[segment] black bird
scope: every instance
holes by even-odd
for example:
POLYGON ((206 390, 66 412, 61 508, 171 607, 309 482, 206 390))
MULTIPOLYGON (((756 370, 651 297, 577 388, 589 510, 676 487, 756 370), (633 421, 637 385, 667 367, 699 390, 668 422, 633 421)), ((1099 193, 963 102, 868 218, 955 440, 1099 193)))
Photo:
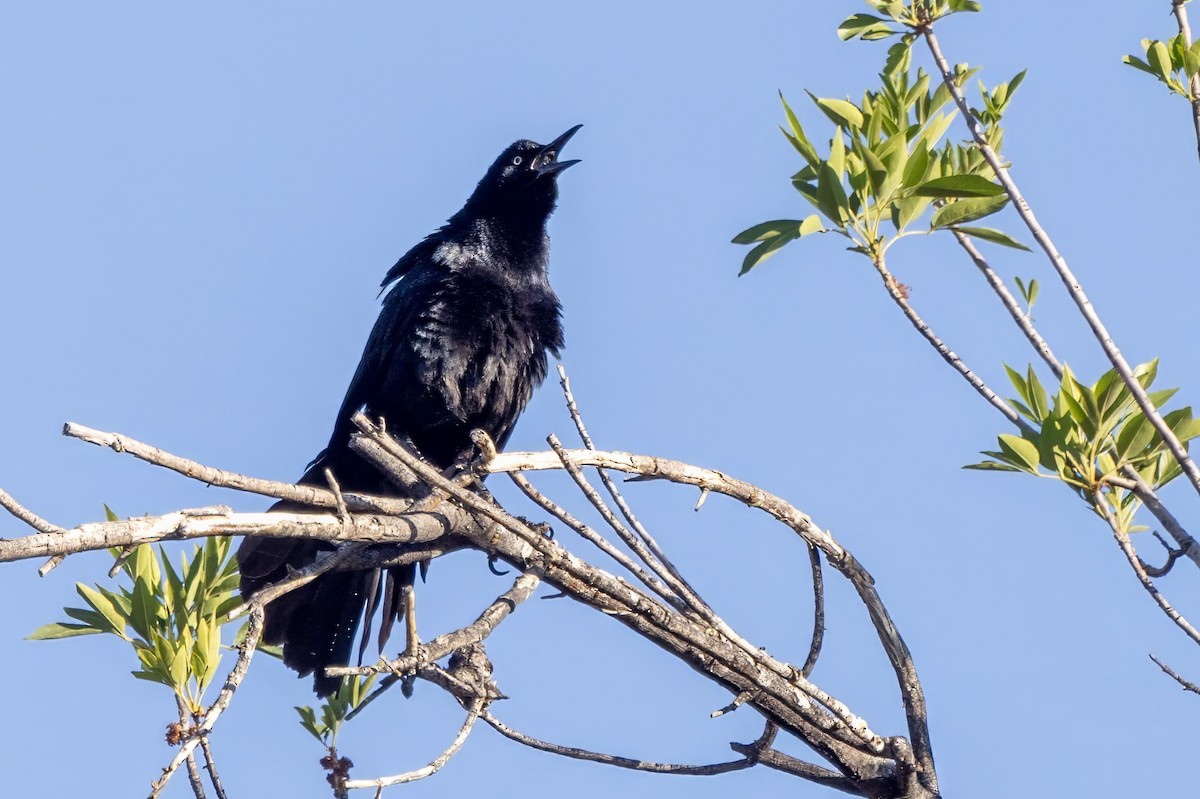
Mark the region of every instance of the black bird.
MULTIPOLYGON (((382 288, 391 286, 336 418, 328 445, 309 466, 299 483, 326 486, 324 471, 329 468, 345 491, 395 495, 400 492, 349 447, 352 414, 361 409, 371 418, 383 417, 392 435, 407 436, 427 461, 443 469, 471 447, 470 432, 480 427, 502 448, 534 390, 547 374, 547 351, 557 354, 563 343, 560 302, 548 283, 548 239, 545 225, 557 201, 557 175, 578 161, 559 161, 558 153, 581 126, 575 126, 545 146, 524 139, 511 144, 492 164, 460 212, 400 258, 383 279, 382 288)), ((267 605, 263 641, 283 645, 284 662, 303 676, 313 673, 315 693, 325 697, 337 689, 341 681, 324 675, 325 666, 348 664, 361 617, 368 617, 364 646, 375 604, 382 602, 381 649, 393 624, 404 613, 403 591, 414 582, 414 566, 389 568, 385 586, 378 571, 330 572, 267 605)), ((311 563, 329 544, 299 539, 245 538, 238 551, 243 597, 311 563)), ((284 500, 272 508, 296 513, 306 508, 284 500)))

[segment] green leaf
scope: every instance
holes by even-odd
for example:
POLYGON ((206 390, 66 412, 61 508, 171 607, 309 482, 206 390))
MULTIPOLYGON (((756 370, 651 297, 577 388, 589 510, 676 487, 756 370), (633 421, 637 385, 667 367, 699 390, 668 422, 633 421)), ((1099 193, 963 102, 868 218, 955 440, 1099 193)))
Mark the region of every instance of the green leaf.
POLYGON ((911 46, 912 40, 906 35, 902 41, 891 46, 888 51, 883 70, 884 76, 890 76, 907 69, 911 50, 911 46))
POLYGON ((108 632, 111 627, 103 615, 95 611, 85 609, 66 607, 64 611, 66 615, 82 623, 93 627, 102 632, 108 632))
POLYGON ((989 228, 956 226, 953 229, 966 235, 1000 245, 1029 252, 1033 251, 1020 242, 1001 231, 989 228))
POLYGON ((940 198, 975 197, 992 197, 1006 193, 1003 187, 978 175, 961 174, 947 176, 933 179, 922 184, 913 190, 914 195, 940 198))
POLYGON ((1185 73, 1189 79, 1195 76, 1200 70, 1200 38, 1189 47, 1185 56, 1185 73))
POLYGON ((739 276, 746 274, 764 260, 786 244, 798 237, 798 232, 794 234, 784 234, 763 242, 754 247, 745 257, 740 271, 739 276))
POLYGON ((145 640, 149 641, 152 634, 157 628, 156 622, 158 614, 159 605, 156 601, 149 583, 145 577, 139 575, 135 583, 131 601, 131 608, 130 623, 134 630, 145 640))
POLYGON ((917 142, 903 170, 901 181, 901 187, 910 188, 919 184, 924 180, 929 168, 930 159, 929 150, 925 139, 921 138, 917 142))
POLYGON ((1156 76, 1157 78, 1157 73, 1144 61, 1132 55, 1126 55, 1122 57, 1122 62, 1134 68, 1156 76))
POLYGON ((1034 412, 1039 422, 1045 419, 1049 413, 1049 409, 1047 401, 1047 392, 1040 382, 1032 365, 1029 365, 1027 375, 1027 384, 1029 388, 1029 399, 1031 403, 1031 408, 1034 412))
POLYGON ((302 727, 321 743, 325 743, 324 729, 318 723, 315 712, 311 707, 305 706, 296 706, 295 709, 300 716, 302 727))
POLYGON ((1147 418, 1139 411, 1126 421, 1116 439, 1116 446, 1119 457, 1132 459, 1142 454, 1155 438, 1156 432, 1147 418))
POLYGON ((1154 74, 1165 82, 1172 71, 1169 51, 1166 45, 1160 41, 1154 41, 1147 50, 1147 57, 1154 74))
POLYGON ((834 124, 844 127, 848 127, 857 130, 862 128, 864 121, 863 115, 859 108, 849 101, 832 98, 818 98, 810 93, 808 94, 818 106, 834 124))
POLYGON ((103 506, 105 514, 105 518, 107 522, 116 522, 120 521, 120 517, 115 514, 110 507, 106 503, 103 506))
POLYGON ((938 229, 978 220, 1002 210, 1010 199, 1006 193, 992 197, 978 197, 961 199, 948 203, 936 211, 931 222, 931 229, 938 229))
POLYGON ((1007 472, 1020 472, 1021 470, 1015 467, 1005 463, 994 461, 984 461, 979 463, 966 465, 961 468, 965 469, 978 470, 1006 471, 1007 472))
POLYGON ((89 624, 57 623, 51 623, 38 628, 26 637, 26 640, 51 640, 93 634, 106 633, 106 629, 101 629, 89 624))
POLYGON ((106 631, 127 639, 124 631, 128 620, 113 600, 112 595, 97 590, 81 583, 76 583, 76 590, 85 601, 96 611, 103 616, 108 626, 106 631))
POLYGON ((886 20, 868 14, 858 13, 846 19, 837 29, 838 36, 844 41, 860 36, 866 41, 887 37, 898 32, 888 27, 886 20))
POLYGON ((1010 434, 1001 434, 998 438, 1002 451, 1008 456, 1007 460, 1017 466, 1024 466, 1027 471, 1036 473, 1040 459, 1036 445, 1022 437, 1010 434))
POLYGON ((948 7, 952 13, 965 12, 977 12, 981 11, 981 3, 976 0, 948 0, 948 7))
POLYGON ((832 222, 840 227, 844 226, 850 217, 848 201, 840 179, 828 163, 823 163, 820 168, 818 177, 817 196, 820 209, 832 222))
POLYGON ((780 91, 779 96, 784 108, 786 116, 791 132, 783 131, 794 147, 805 159, 809 165, 814 167, 821 161, 815 149, 806 136, 795 114, 780 91))
POLYGON ((774 238, 785 233, 797 230, 800 224, 800 220, 773 220, 755 225, 738 234, 731 241, 735 244, 745 245, 774 238))

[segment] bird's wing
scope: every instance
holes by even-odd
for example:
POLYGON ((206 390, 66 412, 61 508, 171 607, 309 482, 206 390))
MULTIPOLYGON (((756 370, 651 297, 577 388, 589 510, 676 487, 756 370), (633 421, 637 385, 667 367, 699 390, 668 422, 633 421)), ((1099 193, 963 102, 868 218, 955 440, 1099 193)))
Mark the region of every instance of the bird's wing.
POLYGON ((435 234, 428 237, 402 257, 389 273, 384 286, 403 276, 404 280, 392 286, 384 300, 383 307, 369 336, 358 365, 337 414, 334 428, 326 448, 310 465, 316 464, 331 450, 344 450, 352 430, 351 417, 383 392, 384 383, 392 367, 393 360, 407 349, 410 332, 414 329, 429 294, 434 291, 444 272, 432 256, 439 242, 435 234))
POLYGON ((402 256, 388 271, 380 285, 380 296, 387 289, 388 285, 398 280, 414 269, 430 262, 433 258, 433 253, 445 240, 446 225, 428 236, 402 256))

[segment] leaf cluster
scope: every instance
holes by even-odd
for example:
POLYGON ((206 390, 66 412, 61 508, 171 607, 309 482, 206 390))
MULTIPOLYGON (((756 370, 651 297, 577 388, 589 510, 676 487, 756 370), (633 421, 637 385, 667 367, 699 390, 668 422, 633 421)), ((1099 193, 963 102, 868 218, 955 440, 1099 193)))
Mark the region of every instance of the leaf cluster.
POLYGON ((859 38, 869 41, 885 38, 903 33, 890 25, 888 20, 910 29, 918 29, 951 14, 963 12, 979 12, 982 4, 973 0, 899 0, 867 0, 869 6, 887 18, 861 13, 852 15, 838 27, 838 36, 844 40, 859 38))
MULTIPOLYGON (((231 538, 214 536, 195 548, 191 558, 181 553, 180 569, 176 570, 164 549, 143 544, 121 562, 121 570, 132 586, 121 585, 116 590, 77 583, 75 588, 87 607, 64 607, 64 613, 75 621, 49 624, 36 629, 28 638, 36 641, 102 633, 112 634, 133 645, 141 667, 133 673, 135 677, 169 686, 184 702, 193 716, 203 713, 202 695, 216 674, 221 656, 220 628, 228 613, 239 604, 237 562, 230 556, 231 538)), ((111 521, 119 520, 106 505, 106 517, 111 521)), ((121 550, 110 550, 119 561, 121 550)))
MULTIPOLYGON (((996 229, 967 226, 1002 209, 1009 202, 1006 192, 994 180, 995 174, 976 147, 943 140, 958 110, 946 109, 953 97, 941 81, 933 88, 931 78, 922 68, 913 73, 911 66, 912 34, 905 34, 902 41, 890 48, 878 90, 866 91, 860 103, 808 94, 814 105, 834 126, 827 153, 819 152, 792 107, 781 94, 787 125, 780 130, 806 163, 791 179, 795 190, 818 212, 801 219, 780 219, 757 224, 736 235, 734 243, 754 246, 744 258, 740 274, 745 274, 787 243, 814 233, 836 232, 852 240, 851 250, 880 260, 891 243, 907 235, 949 229, 993 243, 1027 249, 1015 239, 996 229), (926 229, 915 229, 915 223, 932 208, 932 216, 926 229)), ((1024 73, 990 91, 981 84, 984 110, 972 112, 981 120, 990 142, 999 147, 1003 134, 1000 121, 1023 77, 1024 73)), ((843 24, 857 34, 871 39, 870 31, 883 32, 881 19, 858 14, 843 24)), ((953 78, 960 87, 979 70, 960 65, 953 78)))
POLYGON ((374 674, 364 677, 347 676, 343 678, 339 689, 326 699, 318 711, 309 706, 296 706, 295 709, 300 716, 301 726, 325 747, 332 749, 336 744, 337 735, 348 716, 365 702, 378 675, 374 674))
MULTIPOLYGON (((1021 472, 1060 480, 1091 505, 1103 494, 1108 496, 1126 532, 1136 531, 1131 521, 1140 504, 1133 494, 1114 489, 1110 481, 1131 466, 1155 489, 1167 484, 1182 472, 1179 465, 1136 403, 1130 391, 1115 370, 1106 371, 1092 386, 1082 384, 1067 368, 1056 393, 1050 398, 1031 365, 1024 375, 1006 365, 1007 373, 1019 396, 1011 400, 1013 407, 1036 427, 1023 435, 1003 434, 998 437, 999 450, 982 452, 991 459, 965 468, 1021 472)), ((1189 406, 1166 413, 1164 419, 1181 441, 1186 442, 1200 435, 1200 420, 1194 419, 1189 406)), ((1149 389, 1157 374, 1158 360, 1138 365, 1133 373, 1144 389, 1149 389)), ((1177 392, 1175 388, 1148 392, 1154 407, 1161 407, 1177 392)))
POLYGON ((1145 56, 1144 60, 1133 55, 1125 55, 1122 59, 1123 63, 1154 76, 1174 93, 1193 101, 1197 99, 1193 94, 1191 88, 1191 81, 1200 71, 1200 39, 1193 43, 1189 47, 1182 33, 1165 42, 1144 38, 1141 43, 1145 56))

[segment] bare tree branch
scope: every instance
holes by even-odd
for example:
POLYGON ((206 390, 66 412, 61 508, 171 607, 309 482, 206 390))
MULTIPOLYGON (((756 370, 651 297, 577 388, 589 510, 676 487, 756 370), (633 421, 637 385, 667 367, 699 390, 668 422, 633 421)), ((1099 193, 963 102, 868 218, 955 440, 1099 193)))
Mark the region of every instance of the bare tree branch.
MULTIPOLYGON (((882 738, 838 700, 811 683, 803 672, 744 642, 713 614, 719 624, 663 604, 626 582, 579 559, 490 500, 462 487, 475 475, 455 475, 453 480, 433 469, 361 415, 353 447, 386 473, 408 474, 431 488, 431 493, 400 516, 380 519, 377 514, 353 513, 349 495, 339 514, 235 514, 221 507, 81 527, 66 532, 68 543, 49 544, 40 533, 12 541, 0 541, 0 560, 205 534, 288 535, 289 531, 349 545, 340 569, 409 561, 417 552, 439 554, 466 546, 477 548, 527 572, 514 586, 517 596, 500 597, 471 627, 430 641, 412 661, 388 664, 391 668, 437 681, 463 700, 466 689, 432 663, 440 653, 459 652, 471 640, 481 640, 542 578, 561 591, 619 621, 751 704, 768 719, 766 739, 779 727, 797 735, 837 767, 845 779, 875 794, 891 793, 890 785, 908 796, 932 799, 937 790, 911 782, 911 775, 932 773, 927 731, 915 727, 924 717, 924 703, 911 658, 874 590, 872 577, 825 531, 784 500, 715 471, 652 457, 586 450, 501 455, 478 467, 485 472, 564 468, 564 459, 576 466, 599 466, 655 479, 666 479, 721 493, 769 513, 827 556, 831 564, 849 579, 863 599, 897 673, 918 757, 904 738, 882 738), (400 542, 386 547, 359 548, 362 543, 400 542)), ((244 673, 250 650, 244 648, 221 695, 155 786, 155 795, 213 725, 244 673)), ((261 634, 261 604, 253 601, 251 642, 261 634)), ((328 492, 329 506, 338 506, 336 492, 328 492)))
MULTIPOLYGON (((389 454, 430 484, 438 486, 471 511, 482 515, 504 529, 482 532, 477 528, 461 531, 485 549, 518 566, 540 574, 551 583, 608 614, 691 663, 702 672, 713 676, 739 691, 762 684, 763 697, 755 703, 790 729, 798 730, 810 744, 863 779, 885 773, 872 758, 863 759, 867 752, 880 752, 884 741, 870 732, 862 720, 848 713, 844 705, 810 684, 795 670, 761 652, 746 663, 747 654, 662 606, 628 584, 582 562, 517 519, 450 483, 413 455, 380 442, 369 421, 360 415, 354 421, 364 432, 363 439, 375 439, 377 446, 360 449, 385 469, 389 454), (795 704, 798 689, 817 700, 835 716, 827 716, 810 703, 795 704), (863 750, 848 749, 843 736, 850 733, 869 746, 863 750)), ((818 536, 808 533, 827 546, 833 541, 825 534, 818 536)), ((755 498, 770 504, 769 496, 755 489, 755 498)), ((781 514, 794 521, 799 514, 792 509, 781 514)), ((862 580, 866 572, 860 572, 854 579, 862 580)), ((830 549, 844 553, 835 543, 830 549)))

